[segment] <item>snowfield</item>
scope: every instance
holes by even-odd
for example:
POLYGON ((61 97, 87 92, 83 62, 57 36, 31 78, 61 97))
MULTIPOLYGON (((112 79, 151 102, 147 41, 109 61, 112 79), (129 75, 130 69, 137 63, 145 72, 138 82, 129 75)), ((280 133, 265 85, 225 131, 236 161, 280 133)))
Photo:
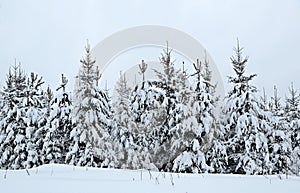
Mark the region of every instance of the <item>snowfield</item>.
POLYGON ((237 175, 215 174, 181 174, 154 172, 150 172, 146 170, 125 170, 105 169, 78 167, 63 165, 59 165, 49 164, 34 169, 13 171, 14 170, 0 170, 0 193, 8 193, 12 192, 21 193, 86 193, 94 192, 117 193, 131 193, 135 192, 140 193, 164 193, 168 192, 179 193, 208 192, 212 193, 217 192, 243 193, 278 192, 284 192, 293 193, 299 192, 300 182, 300 178, 292 176, 265 176, 249 176, 237 175))

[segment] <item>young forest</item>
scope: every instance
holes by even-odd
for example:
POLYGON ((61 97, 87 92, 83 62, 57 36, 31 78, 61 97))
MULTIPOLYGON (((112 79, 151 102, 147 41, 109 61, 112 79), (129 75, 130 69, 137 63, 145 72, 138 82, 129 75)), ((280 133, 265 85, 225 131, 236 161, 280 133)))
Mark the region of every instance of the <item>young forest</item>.
POLYGON ((227 78, 231 88, 222 98, 215 93, 217 85, 211 82, 212 74, 208 60, 198 60, 193 64, 194 72, 189 74, 183 69, 176 69, 171 49, 166 47, 159 58, 163 71, 155 70, 156 80, 148 80, 143 77, 146 70, 151 70, 144 61, 139 67, 143 81, 133 86, 128 84, 126 73, 121 73, 115 88, 116 93, 114 101, 108 91, 99 87, 97 82, 101 80, 101 75, 91 54, 90 45, 86 46, 84 55, 80 62, 81 66, 76 79, 76 90, 67 91, 68 78, 61 74, 61 84, 56 88, 46 88, 42 77, 34 73, 27 74, 18 63, 9 69, 4 87, 0 91, 0 169, 26 169, 52 163, 91 167, 134 169, 145 169, 159 171, 194 173, 228 173, 258 175, 275 174, 300 175, 300 96, 292 83, 284 99, 280 98, 275 85, 273 96, 269 97, 258 91, 251 81, 258 75, 245 73, 249 58, 244 56, 238 42, 231 59, 233 74, 227 78), (193 79, 194 84, 189 84, 189 79, 193 79))

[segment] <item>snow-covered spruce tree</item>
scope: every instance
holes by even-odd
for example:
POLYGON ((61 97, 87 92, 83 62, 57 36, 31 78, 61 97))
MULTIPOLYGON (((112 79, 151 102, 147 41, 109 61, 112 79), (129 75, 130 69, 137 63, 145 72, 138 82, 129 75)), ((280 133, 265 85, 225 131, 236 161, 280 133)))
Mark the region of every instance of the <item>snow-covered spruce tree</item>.
POLYGON ((65 163, 65 156, 69 150, 70 144, 70 133, 73 129, 72 118, 72 107, 71 98, 69 93, 65 91, 65 87, 67 83, 67 79, 62 74, 62 81, 60 86, 56 90, 57 92, 55 97, 51 96, 52 91, 48 90, 46 95, 51 100, 50 111, 47 120, 46 128, 46 132, 43 145, 43 163, 47 164, 48 163, 65 163))
POLYGON ((100 90, 96 86, 100 77, 99 72, 95 64, 96 61, 92 59, 90 51, 90 46, 88 43, 85 49, 86 53, 85 57, 80 61, 81 63, 80 70, 77 79, 77 83, 74 95, 74 119, 73 121, 76 125, 71 132, 70 136, 72 140, 71 148, 66 157, 66 162, 72 164, 86 166, 109 167, 113 165, 114 159, 114 154, 112 150, 112 143, 108 131, 110 130, 111 122, 111 118, 110 107, 108 103, 108 100, 104 92, 100 90))
POLYGON ((112 132, 112 136, 116 144, 117 144, 115 148, 118 152, 118 158, 121 168, 128 168, 132 169, 135 168, 135 161, 132 159, 130 159, 130 155, 134 156, 133 149, 132 129, 135 127, 134 122, 131 122, 129 110, 129 97, 131 89, 128 85, 126 75, 120 72, 120 76, 119 80, 116 85, 115 91, 116 93, 116 98, 113 104, 113 110, 114 114, 112 132))
POLYGON ((130 112, 131 118, 136 124, 136 130, 133 130, 134 142, 137 146, 149 149, 153 149, 157 145, 159 145, 161 139, 158 133, 160 131, 160 127, 165 123, 166 115, 166 108, 163 102, 165 101, 165 90, 164 90, 161 82, 147 80, 135 86, 131 93, 130 98, 131 101, 130 106, 130 112))
POLYGON ((165 114, 162 115, 164 120, 162 125, 156 130, 156 135, 159 139, 158 143, 155 148, 153 154, 153 162, 159 169, 164 170, 171 170, 173 161, 177 156, 175 152, 169 153, 172 143, 172 136, 171 131, 178 124, 182 121, 183 117, 182 115, 183 113, 180 102, 183 98, 183 92, 185 91, 184 87, 182 80, 184 76, 181 70, 176 70, 174 64, 171 57, 172 52, 167 45, 167 48, 163 52, 160 59, 160 64, 161 62, 163 68, 163 72, 158 71, 154 70, 157 76, 159 82, 164 93, 164 100, 162 104, 165 108, 165 114))
POLYGON ((115 123, 112 134, 113 138, 119 142, 123 147, 128 148, 129 148, 132 143, 132 137, 131 135, 132 131, 135 127, 135 122, 132 122, 130 118, 129 106, 130 100, 129 102, 129 97, 131 90, 127 82, 126 75, 121 73, 120 72, 120 76, 119 80, 116 85, 115 90, 117 95, 115 101, 113 105, 114 115, 114 123, 115 123))
POLYGON ((276 174, 291 174, 291 167, 290 169, 291 161, 291 154, 292 150, 290 137, 289 133, 289 129, 287 129, 283 109, 280 103, 280 99, 278 95, 276 86, 274 86, 274 93, 272 97, 270 102, 266 99, 264 104, 265 108, 271 116, 269 116, 270 126, 271 124, 272 130, 271 135, 268 136, 269 150, 269 157, 271 168, 269 173, 276 174))
POLYGON ((145 80, 145 73, 147 69, 148 65, 142 59, 142 63, 138 65, 140 70, 139 72, 142 76, 143 81, 135 86, 130 95, 130 110, 131 120, 136 123, 136 129, 132 132, 133 134, 134 142, 137 146, 137 148, 142 148, 152 150, 160 140, 160 136, 157 134, 161 127, 165 123, 166 117, 166 108, 163 103, 165 99, 165 90, 166 86, 164 83, 154 80, 145 80))
POLYGON ((45 114, 47 111, 47 107, 44 102, 45 99, 44 92, 41 87, 44 83, 43 79, 36 74, 32 72, 28 78, 26 93, 25 107, 26 111, 26 119, 25 121, 27 125, 26 132, 26 136, 27 140, 26 142, 28 155, 27 156, 26 167, 29 168, 35 166, 41 165, 42 163, 41 156, 42 152, 43 140, 45 133, 44 125, 46 124, 45 114))
POLYGON ((26 143, 25 139, 26 133, 26 124, 24 118, 25 111, 23 107, 23 103, 26 91, 26 77, 20 66, 16 64, 10 68, 7 77, 6 84, 3 89, 3 102, 1 110, 0 130, 1 134, 0 139, 0 151, 1 155, 0 166, 3 169, 15 169, 24 168, 26 165, 17 165, 13 166, 16 158, 15 149, 16 149, 19 156, 20 161, 25 162, 26 158, 26 143))
POLYGON ((118 151, 118 159, 120 163, 121 168, 137 169, 144 168, 150 168, 150 156, 147 150, 147 147, 139 144, 139 136, 138 138, 139 133, 137 125, 135 119, 131 118, 130 105, 130 97, 131 89, 128 85, 125 74, 121 73, 120 78, 116 85, 116 97, 114 105, 113 103, 114 113, 114 120, 115 126, 114 124, 112 135, 114 139, 116 144, 119 144, 118 148, 115 149, 118 151))
POLYGON ((176 70, 175 68, 173 59, 171 58, 172 50, 170 50, 167 44, 167 48, 163 50, 163 52, 161 55, 160 60, 160 64, 161 62, 163 68, 163 72, 158 71, 154 69, 154 71, 165 93, 165 98, 163 102, 165 106, 166 110, 165 120, 159 132, 159 136, 161 136, 161 143, 163 143, 169 136, 170 129, 175 126, 179 121, 178 112, 175 112, 176 106, 176 104, 178 104, 180 88, 179 87, 181 83, 180 80, 181 80, 180 76, 182 76, 182 74, 181 70, 176 70))
MULTIPOLYGON (((136 129, 134 129, 132 133, 135 146, 137 150, 142 152, 139 152, 150 159, 146 159, 151 161, 156 159, 154 154, 158 151, 156 150, 161 147, 161 144, 166 142, 166 136, 161 135, 161 131, 162 127, 166 121, 167 114, 166 113, 166 85, 159 81, 151 80, 147 80, 142 82, 135 86, 131 93, 130 98, 131 102, 130 107, 130 112, 131 118, 136 124, 136 129), (150 157, 149 152, 151 155, 150 157)), ((154 169, 157 167, 152 164, 149 165, 149 161, 142 161, 147 166, 143 168, 154 169)))
POLYGON ((230 58, 233 65, 233 69, 235 73, 235 77, 229 77, 229 82, 233 84, 233 90, 229 92, 225 98, 223 110, 223 119, 222 123, 223 129, 222 137, 226 145, 226 149, 228 157, 227 167, 227 172, 230 173, 253 174, 264 174, 269 173, 270 167, 269 159, 268 140, 267 138, 271 131, 267 116, 264 110, 260 108, 260 104, 256 97, 257 89, 249 83, 256 75, 256 74, 245 76, 245 70, 248 59, 242 56, 242 47, 241 49, 238 41, 237 46, 234 50, 236 55, 230 58))
POLYGON ((286 97, 286 106, 284 110, 285 112, 285 126, 291 141, 292 155, 291 157, 292 161, 291 165, 291 169, 294 174, 299 175, 300 173, 300 121, 300 96, 296 89, 294 87, 292 82, 290 89, 289 87, 289 96, 286 97))
POLYGON ((167 141, 165 145, 170 143, 170 151, 174 160, 169 164, 173 172, 191 172, 195 173, 202 172, 206 165, 205 163, 204 154, 200 150, 200 145, 197 139, 196 140, 199 129, 195 111, 193 111, 192 106, 196 99, 196 95, 192 95, 192 91, 187 83, 188 76, 184 70, 180 80, 180 98, 178 104, 176 104, 175 111, 180 120, 180 122, 176 124, 177 125, 170 130, 171 136, 170 141, 167 141))
POLYGON ((41 77, 33 73, 29 76, 27 81, 24 73, 19 65, 15 65, 12 70, 10 69, 4 89, 4 107, 2 113, 7 113, 7 116, 1 120, 1 147, 3 154, 1 158, 1 167, 4 168, 16 169, 29 168, 43 164, 42 163, 40 157, 43 135, 44 134, 43 129, 44 120, 42 119, 44 111, 43 92, 40 87, 44 83, 41 77))
MULTIPOLYGON (((214 114, 216 106, 215 108, 217 98, 214 96, 215 90, 215 86, 211 82, 211 72, 209 69, 209 62, 205 57, 204 65, 202 70, 201 62, 197 59, 197 64, 194 64, 196 79, 196 85, 193 92, 189 89, 188 85, 184 85, 185 89, 181 88, 183 97, 180 103, 182 107, 182 120, 179 124, 173 137, 177 135, 177 139, 174 142, 172 148, 184 148, 184 151, 174 160, 173 171, 182 172, 192 172, 197 173, 212 170, 206 163, 205 155, 211 147, 211 141, 216 127, 215 122, 216 122, 214 114)), ((182 80, 182 85, 187 82, 187 75, 182 80)))
MULTIPOLYGON (((213 85, 212 80, 212 72, 209 67, 209 61, 205 56, 203 73, 201 73, 202 77, 198 75, 196 84, 195 93, 195 100, 192 107, 194 112, 195 112, 197 121, 200 125, 199 129, 198 134, 201 134, 200 140, 202 149, 205 153, 210 149, 211 145, 211 141, 216 130, 217 125, 216 125, 218 116, 216 108, 219 100, 219 96, 215 96, 216 90, 217 85, 213 85)), ((198 68, 200 71, 200 66, 195 64, 194 67, 197 73, 198 68)))
POLYGON ((219 101, 219 96, 215 96, 215 90, 218 85, 213 85, 211 81, 212 73, 209 68, 209 62, 205 56, 204 64, 200 63, 197 60, 197 64, 194 64, 195 71, 196 71, 194 75, 197 75, 197 84, 195 91, 196 99, 193 107, 196 113, 197 122, 200 124, 201 131, 201 135, 200 140, 203 146, 201 149, 205 155, 206 163, 209 167, 209 172, 218 173, 225 173, 226 167, 226 162, 227 156, 226 151, 226 147, 223 142, 221 137, 222 137, 221 131, 219 129, 220 126, 219 121, 219 113, 217 109, 217 104, 219 101))

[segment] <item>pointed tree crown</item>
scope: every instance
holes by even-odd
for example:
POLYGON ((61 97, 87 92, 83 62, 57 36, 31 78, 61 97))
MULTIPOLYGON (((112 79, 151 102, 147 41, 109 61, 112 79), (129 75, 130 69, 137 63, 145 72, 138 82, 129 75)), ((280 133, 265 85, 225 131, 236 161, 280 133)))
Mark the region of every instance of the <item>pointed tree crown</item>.
POLYGON ((233 70, 234 70, 236 76, 234 77, 229 76, 229 82, 235 84, 234 88, 233 93, 238 93, 238 95, 240 95, 247 90, 251 89, 250 88, 254 89, 253 91, 256 91, 256 88, 255 90, 254 87, 249 86, 249 81, 250 81, 258 74, 254 74, 247 76, 245 75, 245 71, 246 65, 248 61, 248 57, 243 57, 242 54, 243 48, 240 47, 239 42, 237 39, 237 44, 236 48, 234 48, 235 55, 230 58, 233 66, 233 70))
POLYGON ((99 72, 98 66, 95 66, 96 60, 93 59, 91 55, 90 43, 89 45, 88 41, 85 49, 86 54, 85 55, 80 61, 81 65, 81 69, 79 75, 80 84, 82 83, 85 85, 93 86, 94 85, 98 86, 98 82, 101 77, 100 70, 99 72))
POLYGON ((291 83, 291 87, 289 89, 289 95, 290 96, 286 97, 286 102, 287 106, 291 111, 295 111, 299 110, 300 99, 300 95, 297 91, 297 90, 294 89, 293 83, 291 83))
POLYGON ((11 89, 15 91, 18 90, 24 90, 26 87, 26 78, 27 78, 24 71, 23 71, 21 67, 21 63, 20 63, 17 65, 15 61, 15 65, 10 67, 7 76, 6 85, 6 89, 11 89))

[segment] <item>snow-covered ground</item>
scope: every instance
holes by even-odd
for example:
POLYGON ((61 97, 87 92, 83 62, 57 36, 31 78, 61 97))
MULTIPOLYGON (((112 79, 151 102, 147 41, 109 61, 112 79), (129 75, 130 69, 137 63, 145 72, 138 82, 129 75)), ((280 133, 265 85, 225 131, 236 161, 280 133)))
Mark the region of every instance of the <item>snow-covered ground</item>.
POLYGON ((77 193, 103 192, 108 193, 112 192, 117 193, 131 193, 135 192, 142 193, 161 193, 172 192, 176 193, 211 192, 209 193, 219 192, 223 193, 228 192, 232 193, 237 192, 242 193, 253 192, 281 192, 295 193, 300 191, 300 177, 284 176, 252 176, 232 175, 210 174, 181 174, 154 172, 149 173, 147 170, 124 170, 104 169, 77 167, 62 165, 45 165, 40 167, 28 170, 10 171, 0 170, 0 192, 7 193, 11 192, 24 193, 77 193))

